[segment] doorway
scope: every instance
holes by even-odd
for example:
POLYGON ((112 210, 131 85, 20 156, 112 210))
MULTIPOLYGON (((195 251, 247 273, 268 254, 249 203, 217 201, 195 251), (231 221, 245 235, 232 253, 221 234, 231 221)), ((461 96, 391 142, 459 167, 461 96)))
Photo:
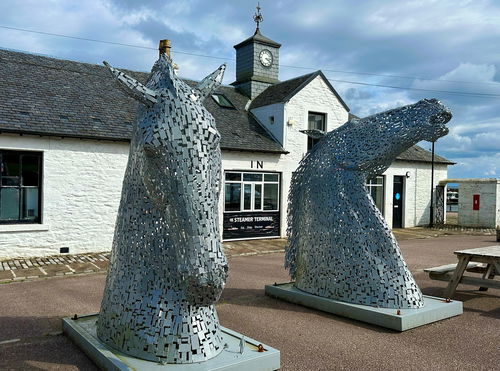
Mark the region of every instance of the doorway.
POLYGON ((404 176, 394 176, 393 189, 393 223, 392 228, 403 228, 403 216, 404 194, 404 176))

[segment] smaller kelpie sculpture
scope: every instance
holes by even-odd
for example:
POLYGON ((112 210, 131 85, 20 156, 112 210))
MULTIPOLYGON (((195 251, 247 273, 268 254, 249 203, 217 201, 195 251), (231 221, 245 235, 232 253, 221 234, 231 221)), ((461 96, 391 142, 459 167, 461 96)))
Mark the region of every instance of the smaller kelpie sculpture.
MULTIPOLYGON (((315 295, 352 303, 391 308, 418 308, 424 305, 422 295, 403 259, 395 238, 365 187, 367 178, 382 174, 399 154, 421 140, 434 141, 449 132, 445 125, 451 118, 451 112, 436 99, 424 99, 415 104, 391 110, 361 119, 353 119, 337 129, 326 134, 303 160, 293 177, 289 196, 288 229, 289 241, 287 246, 285 263, 297 288, 315 295)), ((313 130, 306 133, 319 139, 323 134, 313 130)))
POLYGON ((202 102, 221 82, 225 66, 221 67, 192 89, 175 75, 169 57, 164 53, 155 64, 146 85, 109 66, 112 73, 126 93, 142 103, 134 129, 116 225, 111 260, 97 328, 98 337, 106 344, 127 354, 148 360, 172 363, 189 363, 203 361, 215 356, 223 350, 222 336, 214 304, 218 299, 224 286, 227 274, 227 262, 221 247, 218 217, 218 206, 221 174, 220 137, 211 114, 205 109, 202 102))

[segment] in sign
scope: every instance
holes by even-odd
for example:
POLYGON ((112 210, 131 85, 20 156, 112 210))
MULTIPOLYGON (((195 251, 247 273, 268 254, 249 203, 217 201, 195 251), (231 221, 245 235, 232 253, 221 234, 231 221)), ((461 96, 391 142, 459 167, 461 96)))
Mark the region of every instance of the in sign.
POLYGON ((251 166, 252 170, 254 168, 254 164, 255 164, 255 168, 258 169, 263 169, 263 161, 251 161, 251 166))

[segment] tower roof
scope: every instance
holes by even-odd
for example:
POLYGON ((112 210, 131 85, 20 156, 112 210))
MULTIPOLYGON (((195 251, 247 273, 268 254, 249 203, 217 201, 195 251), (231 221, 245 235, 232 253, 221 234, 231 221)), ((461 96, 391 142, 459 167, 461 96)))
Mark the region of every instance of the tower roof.
POLYGON ((259 29, 256 29, 254 35, 243 41, 235 45, 234 46, 235 50, 245 45, 252 43, 258 43, 278 48, 282 47, 280 46, 282 45, 268 38, 261 34, 259 29))

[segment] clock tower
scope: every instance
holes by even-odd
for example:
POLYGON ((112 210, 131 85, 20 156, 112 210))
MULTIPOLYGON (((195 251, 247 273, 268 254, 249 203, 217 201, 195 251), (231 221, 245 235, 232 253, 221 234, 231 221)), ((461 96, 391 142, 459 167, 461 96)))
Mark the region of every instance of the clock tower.
POLYGON ((254 17, 257 26, 254 35, 238 44, 233 47, 236 49, 236 81, 232 83, 238 90, 251 99, 253 99, 268 87, 278 82, 279 64, 279 52, 280 44, 262 35, 260 31, 260 24, 263 20, 260 10, 260 6, 257 6, 257 11, 254 17))

